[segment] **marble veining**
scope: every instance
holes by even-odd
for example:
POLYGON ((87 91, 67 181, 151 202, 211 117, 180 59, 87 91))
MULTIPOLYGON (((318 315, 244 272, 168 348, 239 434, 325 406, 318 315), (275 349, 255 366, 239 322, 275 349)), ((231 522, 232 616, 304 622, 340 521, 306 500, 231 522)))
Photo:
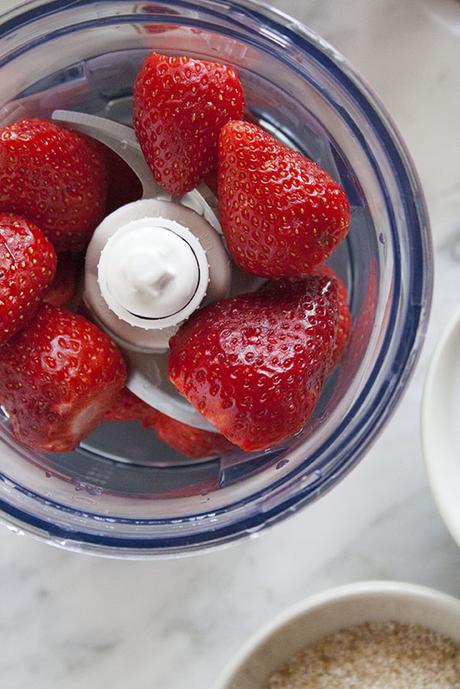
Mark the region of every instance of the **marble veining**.
POLYGON ((402 579, 429 585, 460 596, 460 552, 441 522, 427 484, 419 438, 420 399, 427 367, 438 338, 460 302, 460 167, 458 160, 459 121, 460 3, 455 0, 380 0, 379 4, 360 0, 278 0, 272 3, 316 29, 354 63, 387 105, 405 139, 420 171, 432 219, 437 268, 432 318, 421 360, 406 394, 393 419, 360 466, 332 492, 310 508, 265 534, 229 549, 179 561, 145 562, 110 561, 67 553, 0 529, 0 592, 0 684, 3 689, 99 689, 104 686, 121 689, 128 684, 137 689, 212 689, 214 679, 246 638, 284 608, 310 594, 336 584, 370 578, 402 579))

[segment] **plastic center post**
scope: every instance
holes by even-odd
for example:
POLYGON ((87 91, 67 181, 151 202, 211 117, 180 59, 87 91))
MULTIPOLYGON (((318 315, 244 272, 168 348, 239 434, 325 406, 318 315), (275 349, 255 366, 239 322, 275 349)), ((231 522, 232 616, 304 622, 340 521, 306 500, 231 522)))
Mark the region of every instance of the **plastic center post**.
POLYGON ((185 227, 174 221, 160 217, 150 217, 139 220, 135 220, 121 227, 107 242, 101 254, 98 270, 98 280, 102 295, 110 308, 121 318, 132 324, 138 324, 141 318, 143 327, 150 329, 166 327, 183 321, 198 307, 206 292, 209 276, 209 271, 205 253, 198 239, 185 227))
POLYGON ((108 290, 126 310, 135 315, 150 319, 164 318, 182 310, 190 301, 196 292, 199 282, 199 267, 192 248, 183 238, 171 230, 160 227, 150 227, 141 227, 125 233, 116 238, 109 250, 106 278, 108 290))

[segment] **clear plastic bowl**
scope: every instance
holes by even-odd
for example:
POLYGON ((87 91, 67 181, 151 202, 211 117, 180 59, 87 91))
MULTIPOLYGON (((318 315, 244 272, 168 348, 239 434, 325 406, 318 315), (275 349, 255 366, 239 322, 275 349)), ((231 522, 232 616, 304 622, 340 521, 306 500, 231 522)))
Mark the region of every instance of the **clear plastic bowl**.
POLYGON ((406 149, 382 105, 338 52, 298 22, 254 0, 227 3, 222 0, 164 0, 160 3, 120 1, 36 1, 25 3, 0 17, 0 124, 30 116, 48 117, 56 107, 91 112, 129 123, 133 79, 144 56, 152 49, 235 64, 244 82, 248 108, 256 119, 318 162, 343 183, 354 211, 349 239, 335 253, 332 262, 349 286, 355 328, 343 363, 328 382, 312 420, 301 433, 268 452, 249 456, 241 452, 207 461, 187 461, 135 424, 105 424, 75 452, 63 455, 37 455, 25 449, 13 440, 6 417, 1 420, 0 509, 7 524, 65 547, 119 557, 153 557, 185 553, 230 542, 274 523, 323 495, 356 465, 391 415, 407 383, 423 341, 431 299, 433 269, 428 220, 420 184, 406 149))

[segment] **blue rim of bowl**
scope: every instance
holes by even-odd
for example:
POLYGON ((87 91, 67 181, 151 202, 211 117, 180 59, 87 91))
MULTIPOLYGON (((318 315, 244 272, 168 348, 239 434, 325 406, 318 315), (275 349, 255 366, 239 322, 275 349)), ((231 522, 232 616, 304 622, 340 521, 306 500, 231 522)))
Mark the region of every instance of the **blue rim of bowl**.
MULTIPOLYGON (((332 75, 353 99, 382 143, 393 172, 404 207, 407 226, 412 228, 409 251, 413 267, 409 277, 407 314, 403 327, 405 335, 395 353, 392 380, 363 417, 352 438, 345 438, 335 450, 335 454, 342 454, 340 462, 334 464, 316 481, 310 483, 270 509, 221 527, 211 524, 204 532, 163 537, 122 537, 64 528, 0 500, 0 509, 5 522, 55 544, 73 548, 109 554, 117 550, 128 555, 166 555, 225 544, 275 523, 326 493, 358 463, 391 416, 415 367, 427 326, 432 294, 432 251, 427 210, 416 171, 398 132, 382 105, 368 86, 336 50, 298 21, 256 0, 241 2, 227 2, 226 5, 259 22, 290 41, 332 75)), ((392 336, 391 323, 395 322, 399 305, 401 259, 393 210, 377 163, 370 154, 369 159, 381 186, 390 219, 392 240, 395 250, 395 286, 386 335, 366 386, 328 442, 340 436, 349 421, 357 412, 373 386, 392 336)), ((16 8, 22 14, 7 19, 0 26, 0 38, 30 22, 58 11, 95 4, 89 0, 79 0, 67 3, 53 0, 36 8, 33 1, 16 8)), ((304 471, 306 460, 298 464, 290 473, 259 492, 214 511, 213 517, 231 512, 263 498, 304 471)), ((60 511, 104 522, 104 515, 80 511, 52 501, 0 475, 1 479, 28 497, 60 511)), ((163 15, 136 14, 136 21, 183 23, 184 19, 167 13, 163 15)), ((115 518, 116 523, 138 525, 169 525, 170 519, 137 519, 115 518)), ((117 16, 76 24, 75 30, 97 23, 132 22, 133 16, 117 16)), ((175 524, 206 516, 205 512, 173 519, 175 524)), ((176 7, 193 8, 198 4, 180 0, 174 3, 176 7)), ((197 19, 196 26, 216 30, 215 26, 197 19)), ((369 156, 369 151, 364 138, 355 127, 355 132, 369 156)), ((221 18, 223 14, 205 6, 206 13, 221 18)), ((309 464, 325 449, 321 447, 307 459, 309 464)), ((71 32, 73 27, 47 35, 46 40, 55 35, 71 32)), ((242 18, 237 21, 232 17, 235 24, 245 26, 242 18)), ((277 58, 294 67, 278 53, 277 58)), ((194 21, 187 17, 187 24, 194 25, 194 21)), ((348 117, 348 125, 353 127, 353 121, 348 117)), ((111 0, 115 4, 124 0, 111 0)), ((323 464, 330 462, 329 456, 323 464)))

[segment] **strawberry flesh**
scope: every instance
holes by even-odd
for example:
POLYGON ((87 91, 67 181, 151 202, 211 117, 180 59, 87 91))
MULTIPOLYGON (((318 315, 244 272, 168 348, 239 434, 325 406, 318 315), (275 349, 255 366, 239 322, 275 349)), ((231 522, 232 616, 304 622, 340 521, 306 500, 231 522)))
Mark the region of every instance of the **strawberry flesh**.
POLYGON ((28 326, 0 349, 0 400, 11 418, 13 435, 26 446, 39 451, 52 452, 64 452, 74 450, 82 440, 97 427, 106 412, 111 406, 126 382, 126 367, 118 348, 107 335, 83 317, 59 308, 44 304, 28 326))
POLYGON ((39 306, 41 297, 53 279, 56 268, 56 254, 52 245, 38 227, 21 216, 12 214, 0 213, 0 346, 21 329, 34 314, 39 306))
POLYGON ((163 441, 185 456, 195 459, 210 457, 223 454, 236 447, 220 434, 190 426, 158 412, 158 414, 154 425, 157 436, 163 441))
POLYGON ((223 127, 219 139, 219 161, 218 184, 220 219, 229 249, 236 263, 247 272, 266 278, 300 277, 308 274, 315 265, 322 263, 346 236, 350 222, 350 207, 345 193, 341 186, 316 164, 299 153, 290 149, 255 124, 234 120, 223 127))
POLYGON ((104 216, 106 204, 107 178, 105 159, 98 145, 83 135, 64 129, 48 120, 21 120, 0 130, 0 211, 20 213, 38 225, 51 241, 58 252, 69 251, 81 251, 87 244, 93 232, 104 216))
POLYGON ((195 313, 170 341, 169 376, 179 391, 231 442, 248 451, 266 449, 300 430, 306 422, 313 410, 321 391, 325 377, 330 368, 337 328, 337 285, 333 279, 312 276, 297 282, 283 280, 269 284, 260 291, 217 302, 195 313))
POLYGON ((120 422, 131 421, 138 421, 142 423, 145 428, 153 427, 158 414, 156 410, 132 393, 128 388, 124 388, 119 395, 110 409, 106 413, 104 417, 104 421, 120 422))
POLYGON ((143 152, 157 182, 171 195, 180 196, 197 186, 205 176, 217 168, 217 144, 219 131, 228 120, 241 118, 244 108, 243 90, 237 72, 229 66, 182 57, 173 57, 152 53, 143 64, 137 76, 134 89, 134 128, 143 152))

